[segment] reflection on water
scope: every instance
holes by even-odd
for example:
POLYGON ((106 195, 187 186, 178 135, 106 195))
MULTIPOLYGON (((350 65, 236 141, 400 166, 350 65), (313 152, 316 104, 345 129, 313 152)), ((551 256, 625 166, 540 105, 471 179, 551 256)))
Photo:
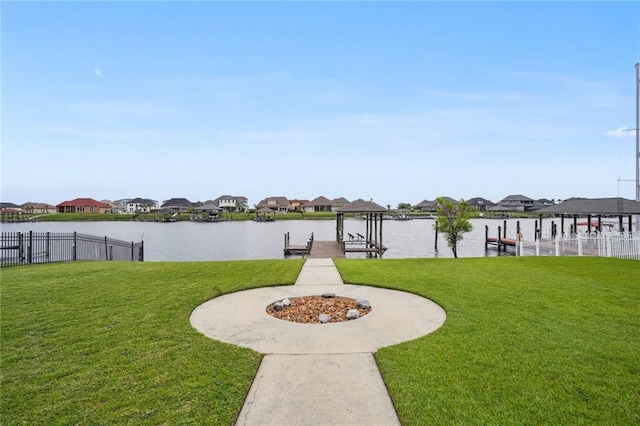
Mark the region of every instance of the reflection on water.
MULTIPOLYGON (((145 261, 189 261, 267 259, 283 259, 284 233, 290 233, 290 244, 304 245, 312 232, 316 240, 335 240, 336 224, 335 220, 284 220, 258 223, 250 221, 207 223, 179 222, 172 223, 116 222, 61 222, 2 224, 2 232, 28 231, 75 232, 137 242, 144 239, 145 251, 145 261)), ((454 257, 441 234, 438 238, 438 251, 435 247, 434 220, 415 219, 406 221, 384 220, 383 225, 383 244, 389 248, 383 257, 387 258, 454 257)), ((495 249, 484 251, 485 226, 489 226, 489 235, 495 237, 499 226, 504 227, 504 220, 472 219, 473 230, 465 235, 458 247, 458 257, 481 257, 499 255, 495 249)), ((344 234, 365 234, 365 221, 354 219, 346 219, 344 234)), ((526 240, 533 240, 535 219, 520 219, 521 232, 526 240)), ((517 220, 507 219, 507 238, 515 238, 517 220)), ((544 237, 550 233, 551 220, 545 218, 542 227, 544 237)), ((559 229, 560 223, 558 218, 555 222, 559 229)))

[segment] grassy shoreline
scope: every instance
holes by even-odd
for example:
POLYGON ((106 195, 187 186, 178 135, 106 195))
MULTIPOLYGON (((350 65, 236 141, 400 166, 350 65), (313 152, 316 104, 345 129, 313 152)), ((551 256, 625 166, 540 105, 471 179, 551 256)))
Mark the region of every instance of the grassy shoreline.
MULTIPOLYGON (((376 359, 403 424, 578 424, 583 423, 640 424, 638 397, 640 383, 640 262, 597 258, 500 258, 474 259, 425 259, 335 260, 345 282, 378 286, 416 293, 436 301, 447 310, 447 322, 433 334, 378 351, 376 359)), ((233 424, 262 358, 258 353, 202 337, 189 323, 190 312, 204 301, 223 294, 259 286, 293 284, 302 266, 303 260, 270 260, 172 263, 87 262, 7 268, 0 271, 2 403, 0 414, 4 424, 233 424)))

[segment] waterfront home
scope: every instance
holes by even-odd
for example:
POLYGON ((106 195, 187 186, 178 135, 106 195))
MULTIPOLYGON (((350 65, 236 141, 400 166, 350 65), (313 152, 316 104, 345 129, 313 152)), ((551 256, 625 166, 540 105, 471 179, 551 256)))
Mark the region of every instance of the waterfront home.
POLYGON ((59 213, 111 213, 111 207, 107 204, 91 198, 75 198, 77 199, 62 202, 56 206, 56 211, 59 213))
POLYGON ((247 211, 248 201, 247 197, 241 196, 236 196, 224 195, 219 197, 212 201, 212 205, 213 204, 218 207, 224 211, 231 212, 243 212, 247 211))
MULTIPOLYGON (((424 212, 435 212, 437 209, 437 199, 431 201, 425 200, 413 206, 413 210, 424 212)), ((445 196, 441 197, 438 197, 455 204, 458 202, 452 198, 445 196)))
POLYGON ((0 205, 0 210, 5 211, 10 211, 13 213, 22 212, 22 207, 16 204, 9 202, 1 202, 0 205))
POLYGON ((483 212, 487 211, 488 208, 496 206, 496 203, 481 197, 475 197, 468 200, 467 201, 470 207, 476 210, 476 211, 483 212))
POLYGON ((289 210, 292 211, 296 211, 298 212, 302 210, 302 206, 310 202, 310 200, 304 199, 292 199, 294 200, 289 200, 289 210))
POLYGON ((192 202, 185 198, 173 198, 165 201, 161 206, 161 210, 162 209, 166 211, 181 212, 187 212, 191 210, 193 206, 192 202))
POLYGON ((255 207, 259 210, 265 207, 269 208, 273 211, 281 213, 286 213, 289 209, 289 202, 287 198, 283 196, 275 196, 271 197, 268 197, 258 203, 255 207))
POLYGON ((351 202, 343 197, 338 197, 340 198, 333 199, 331 202, 331 211, 336 212, 340 209, 351 202))
POLYGON ((159 209, 159 202, 151 199, 146 199, 138 197, 128 201, 126 204, 126 213, 149 213, 159 209))
POLYGON ((22 211, 29 214, 43 214, 52 213, 56 211, 56 207, 52 205, 45 203, 27 202, 21 205, 22 211))
POLYGON ((303 211, 308 213, 309 212, 327 212, 332 211, 332 201, 327 198, 323 196, 320 196, 301 206, 303 211))
POLYGON ((499 201, 498 206, 501 211, 515 211, 520 212, 529 211, 533 209, 535 202, 535 200, 520 194, 510 195, 499 201))

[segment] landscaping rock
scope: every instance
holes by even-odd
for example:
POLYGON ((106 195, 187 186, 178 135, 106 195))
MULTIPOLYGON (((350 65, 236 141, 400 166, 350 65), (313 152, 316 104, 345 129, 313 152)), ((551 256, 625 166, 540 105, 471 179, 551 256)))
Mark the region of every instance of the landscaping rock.
POLYGON ((324 298, 332 298, 336 297, 336 294, 334 293, 325 293, 321 296, 324 298))
POLYGON ((348 320, 358 319, 360 316, 360 314, 358 310, 356 309, 351 309, 347 312, 346 316, 348 320))
POLYGON ((364 299, 358 299, 356 302, 357 307, 366 309, 371 308, 371 305, 369 301, 364 299))
POLYGON ((319 313, 318 319, 320 323, 327 323, 329 322, 331 318, 330 315, 322 313, 320 315, 319 313))
POLYGON ((285 305, 281 302, 276 302, 273 304, 273 308, 277 311, 279 311, 283 309, 285 305))
POLYGON ((289 298, 286 298, 281 302, 283 306, 287 307, 291 305, 291 302, 289 298))

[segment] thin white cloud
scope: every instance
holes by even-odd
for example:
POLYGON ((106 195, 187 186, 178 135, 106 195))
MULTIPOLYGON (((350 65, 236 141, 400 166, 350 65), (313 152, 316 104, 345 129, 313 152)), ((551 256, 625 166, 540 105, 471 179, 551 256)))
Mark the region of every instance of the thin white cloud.
POLYGON ((150 116, 156 116, 160 114, 174 113, 179 111, 163 103, 152 101, 80 101, 74 102, 68 105, 68 109, 75 112, 84 112, 108 115, 150 116))
POLYGON ((113 129, 105 127, 95 126, 66 125, 64 124, 45 124, 40 126, 42 130, 56 134, 78 137, 84 139, 91 139, 112 142, 154 142, 160 140, 172 140, 177 141, 190 137, 190 134, 183 132, 161 130, 139 129, 113 129))
POLYGON ((95 67, 93 68, 93 72, 96 76, 101 78, 103 75, 101 68, 95 67))
POLYGON ((614 130, 607 131, 603 134, 607 137, 614 137, 616 138, 621 137, 634 137, 635 135, 635 130, 633 129, 628 129, 624 127, 621 127, 614 130))

